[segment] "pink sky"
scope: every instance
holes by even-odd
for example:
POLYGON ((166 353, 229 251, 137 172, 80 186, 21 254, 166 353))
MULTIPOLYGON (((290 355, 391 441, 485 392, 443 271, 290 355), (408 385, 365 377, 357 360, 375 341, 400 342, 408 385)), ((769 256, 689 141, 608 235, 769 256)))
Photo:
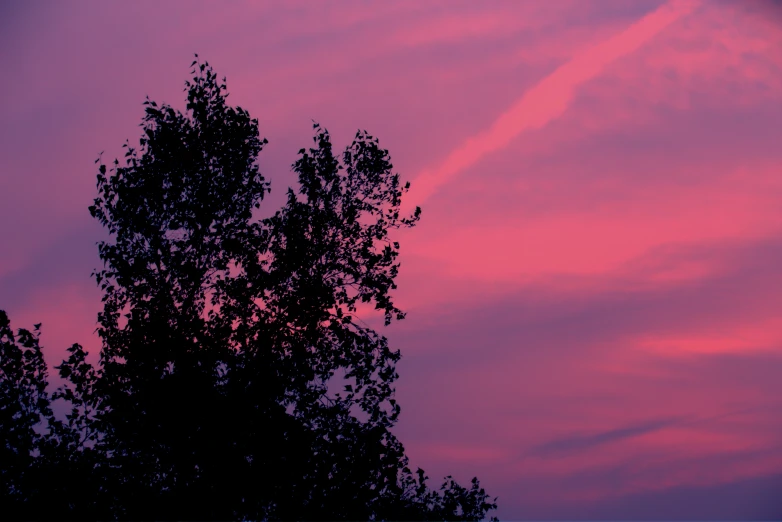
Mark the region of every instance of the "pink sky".
POLYGON ((0 302, 16 328, 42 322, 47 355, 55 363, 73 341, 97 351, 94 328, 101 295, 88 274, 100 265, 94 243, 104 236, 86 212, 94 197, 94 158, 117 156, 125 139, 137 140, 144 96, 183 108, 182 86, 195 51, 228 78, 229 100, 250 110, 270 142, 259 161, 272 182, 271 208, 280 202, 297 149, 309 143, 312 118, 329 129, 337 145, 348 144, 357 128, 370 130, 391 153, 396 169, 413 184, 410 202, 423 205, 421 225, 403 234, 398 300, 409 316, 383 332, 403 354, 397 391, 403 414, 396 430, 411 458, 435 480, 449 473, 464 481, 476 474, 499 503, 499 518, 747 519, 782 516, 782 427, 782 48, 782 6, 763 0, 595 0, 371 3, 354 1, 328 3, 198 2, 4 2, 0 8, 1 105, 0 140, 0 302))

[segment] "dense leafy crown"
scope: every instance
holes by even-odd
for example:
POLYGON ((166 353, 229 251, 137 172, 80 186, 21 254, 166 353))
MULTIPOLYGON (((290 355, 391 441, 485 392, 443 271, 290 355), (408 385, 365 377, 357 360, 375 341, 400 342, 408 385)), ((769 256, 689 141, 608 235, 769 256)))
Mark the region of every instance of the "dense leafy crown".
POLYGON ((37 410, 51 427, 47 457, 52 463, 67 459, 86 474, 83 499, 65 503, 72 512, 123 518, 416 519, 480 519, 494 506, 476 479, 468 490, 448 478, 439 492, 428 489, 423 471, 411 473, 403 447, 390 430, 401 411, 393 398, 399 352, 390 349, 386 339, 357 317, 358 306, 369 306, 383 313, 386 323, 405 317, 391 297, 399 267, 399 244, 391 238, 394 230, 415 225, 421 209, 406 217, 400 214, 401 199, 406 191, 378 140, 362 130, 340 155, 334 153, 328 131, 315 124, 314 148, 301 149, 293 166, 298 190, 288 189, 284 206, 270 217, 259 219, 257 210, 271 186, 258 169, 257 157, 267 140, 259 138, 258 123, 243 108, 226 105, 226 87, 207 64, 195 60, 192 80, 186 82, 186 113, 146 100, 139 147, 126 146, 124 163, 99 164, 98 195, 89 211, 112 235, 98 246, 104 268, 93 273, 104 293, 98 331, 102 342, 99 366, 93 369, 77 344, 58 370, 69 382, 57 394, 72 406, 67 423, 55 420, 45 396, 45 368, 33 334, 19 333, 27 352, 14 351, 10 326, 2 321, 2 365, 10 368, 0 386, 12 389, 0 410, 8 451, 31 456, 37 410), (32 388, 19 374, 20 363, 35 384, 32 388), (20 404, 21 413, 14 413, 6 403, 20 404))

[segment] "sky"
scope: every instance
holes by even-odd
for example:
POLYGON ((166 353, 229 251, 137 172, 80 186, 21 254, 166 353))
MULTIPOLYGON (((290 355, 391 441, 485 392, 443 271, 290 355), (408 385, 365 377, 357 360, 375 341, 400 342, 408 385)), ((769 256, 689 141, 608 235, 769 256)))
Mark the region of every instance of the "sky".
POLYGON ((17 328, 42 322, 42 343, 51 365, 59 361, 74 341, 97 353, 96 320, 101 295, 89 273, 100 266, 95 243, 106 236, 86 211, 95 196, 95 158, 120 156, 122 142, 138 140, 145 96, 184 109, 183 87, 195 52, 228 79, 229 101, 248 109, 269 142, 259 158, 261 170, 272 182, 269 209, 280 205, 297 150, 311 143, 313 119, 328 128, 337 147, 349 144, 358 128, 369 130, 391 154, 395 169, 413 185, 405 205, 423 207, 421 224, 400 234, 402 265, 395 297, 408 316, 382 331, 402 354, 396 396, 403 410, 396 430, 414 466, 422 466, 435 484, 448 473, 463 482, 475 476, 498 501, 500 519, 744 520, 782 518, 782 51, 782 3, 762 0, 636 0, 320 2, 27 2, 7 0, 0 5, 0 231, 0 304, 17 328))

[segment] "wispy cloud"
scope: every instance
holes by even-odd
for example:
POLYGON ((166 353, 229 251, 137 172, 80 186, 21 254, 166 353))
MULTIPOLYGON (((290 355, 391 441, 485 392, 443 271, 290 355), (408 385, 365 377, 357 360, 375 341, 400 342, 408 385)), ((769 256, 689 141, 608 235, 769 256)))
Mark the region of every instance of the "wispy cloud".
POLYGON ((616 60, 632 53, 672 23, 693 11, 699 3, 693 0, 672 0, 608 40, 584 51, 556 70, 527 92, 505 112, 496 119, 490 128, 469 138, 459 147, 450 153, 440 165, 419 175, 415 180, 415 186, 408 201, 410 205, 419 205, 456 174, 474 164, 489 153, 503 148, 522 131, 543 127, 566 111, 578 86, 599 75, 606 66, 616 60))
POLYGON ((682 418, 675 417, 673 418, 664 418, 587 435, 577 435, 555 439, 532 448, 529 454, 536 456, 552 456, 590 449, 599 446, 650 433, 656 432, 681 422, 682 418))

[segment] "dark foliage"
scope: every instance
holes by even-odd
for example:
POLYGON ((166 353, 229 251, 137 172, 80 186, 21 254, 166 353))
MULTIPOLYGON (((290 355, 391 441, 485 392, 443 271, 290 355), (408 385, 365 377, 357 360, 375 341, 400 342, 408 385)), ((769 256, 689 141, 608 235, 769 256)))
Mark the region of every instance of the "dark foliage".
POLYGON ((126 146, 124 163, 99 164, 98 195, 89 212, 111 233, 111 241, 98 243, 104 268, 93 274, 104 293, 98 331, 102 344, 98 367, 89 365, 79 344, 69 348, 70 357, 57 368, 67 383, 51 399, 64 399, 71 410, 64 420, 55 419, 46 390, 46 371, 36 335, 23 329, 14 337, 5 313, 0 314, 0 424, 4 445, 2 449, 3 513, 22 518, 51 517, 142 519, 476 520, 496 507, 475 478, 468 489, 448 478, 439 490, 429 489, 423 471, 412 474, 402 445, 390 431, 401 411, 393 398, 399 352, 390 349, 386 339, 356 317, 357 306, 366 303, 383 313, 386 324, 405 316, 393 303, 399 246, 392 236, 394 230, 415 225, 421 211, 402 217, 399 204, 408 187, 392 170, 389 154, 364 130, 343 153, 335 156, 328 132, 315 124, 314 148, 301 149, 292 169, 299 179, 297 189, 288 189, 286 204, 269 219, 254 216, 270 186, 257 167, 257 157, 267 140, 259 138, 258 123, 243 108, 226 105, 226 88, 206 63, 194 62, 193 78, 186 83, 186 113, 146 100, 139 148, 126 146))

